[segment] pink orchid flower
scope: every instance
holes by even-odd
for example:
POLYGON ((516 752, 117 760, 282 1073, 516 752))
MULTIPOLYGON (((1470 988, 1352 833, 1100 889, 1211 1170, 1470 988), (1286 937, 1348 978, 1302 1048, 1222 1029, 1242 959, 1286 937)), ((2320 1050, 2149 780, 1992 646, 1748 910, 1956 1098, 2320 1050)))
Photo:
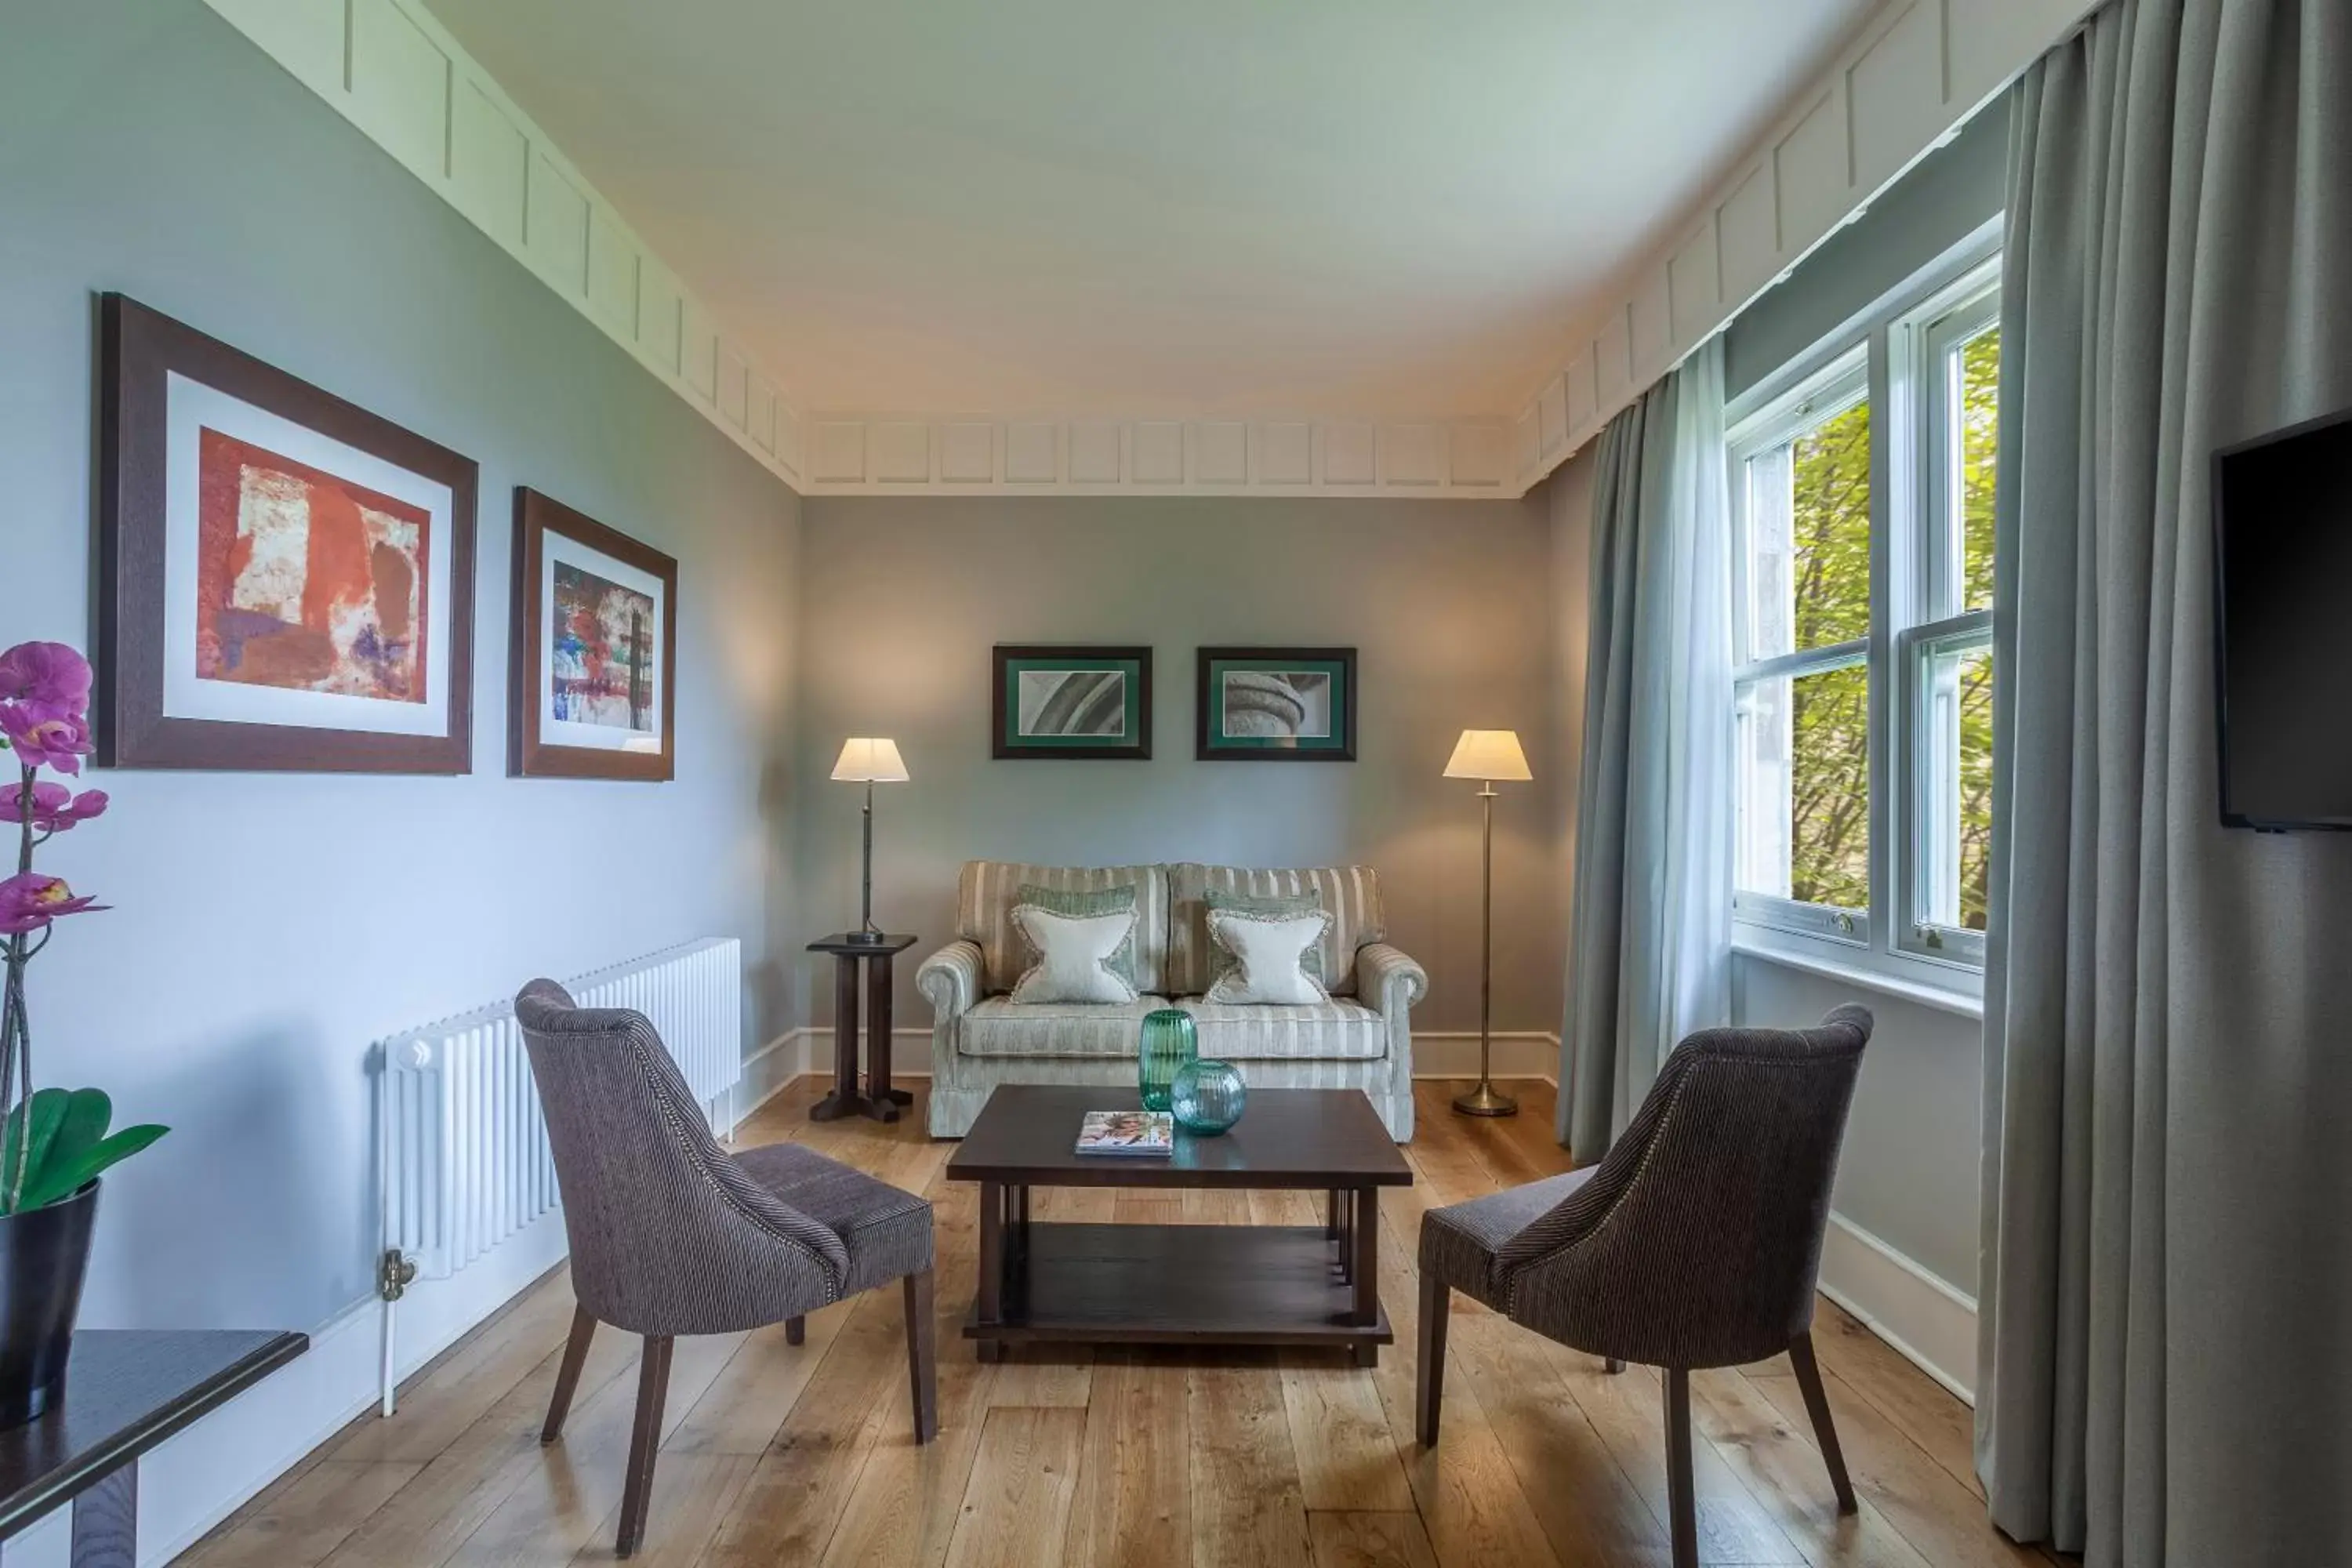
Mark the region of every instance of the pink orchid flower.
POLYGON ((58 710, 77 718, 86 714, 92 683, 92 669, 81 654, 65 644, 35 641, 23 643, 0 653, 0 701, 22 700, 46 710, 58 710))
POLYGON ((81 758, 94 750, 87 720, 80 712, 52 703, 27 700, 0 702, 0 735, 15 750, 25 767, 48 766, 64 774, 79 774, 81 758))
MULTIPOLYGON (((44 781, 33 784, 32 826, 41 833, 61 832, 102 815, 110 802, 104 791, 91 790, 72 795, 63 784, 44 781)), ((22 823, 25 819, 22 790, 18 788, 0 789, 0 823, 22 823)))
POLYGON ((73 914, 107 908, 88 897, 77 898, 64 879, 36 872, 25 872, 0 881, 0 934, 17 935, 43 929, 54 920, 73 914))

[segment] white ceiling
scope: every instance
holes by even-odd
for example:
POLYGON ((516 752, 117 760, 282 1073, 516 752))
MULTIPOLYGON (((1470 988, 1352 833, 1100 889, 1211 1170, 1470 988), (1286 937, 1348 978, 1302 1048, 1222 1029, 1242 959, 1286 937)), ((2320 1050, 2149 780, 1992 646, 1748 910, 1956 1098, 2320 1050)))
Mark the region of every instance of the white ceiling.
POLYGON ((429 0, 437 14, 805 410, 978 414, 1103 411, 1148 419, 1298 414, 1369 418, 1510 416, 1565 357, 1570 335, 1620 273, 1681 217, 1872 8, 1864 0, 429 0))

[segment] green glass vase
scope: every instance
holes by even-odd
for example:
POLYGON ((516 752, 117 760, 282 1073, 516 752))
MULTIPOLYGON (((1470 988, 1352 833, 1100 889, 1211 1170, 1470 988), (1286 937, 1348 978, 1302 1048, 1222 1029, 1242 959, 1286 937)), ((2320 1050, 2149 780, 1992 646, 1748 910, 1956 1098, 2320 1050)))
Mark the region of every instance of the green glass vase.
POLYGON ((1230 1062, 1212 1059, 1197 1059, 1185 1065, 1178 1073, 1171 1089, 1171 1108, 1176 1123, 1190 1134, 1216 1137, 1227 1131, 1241 1119, 1246 1104, 1246 1086, 1239 1068, 1230 1062))
POLYGON ((1183 1010, 1170 1008, 1152 1011, 1142 1019, 1139 1055, 1139 1086, 1143 1109, 1165 1112, 1171 1109, 1171 1089, 1178 1071, 1197 1058, 1196 1028, 1192 1017, 1183 1010))

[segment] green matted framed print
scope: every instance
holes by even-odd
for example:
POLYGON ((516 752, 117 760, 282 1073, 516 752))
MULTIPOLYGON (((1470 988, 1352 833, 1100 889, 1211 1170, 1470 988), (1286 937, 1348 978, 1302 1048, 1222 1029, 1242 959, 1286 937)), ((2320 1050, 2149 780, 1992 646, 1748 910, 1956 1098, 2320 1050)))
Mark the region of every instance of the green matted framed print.
POLYGON ((1357 654, 1353 647, 1203 647, 1199 648, 1196 757, 1200 760, 1353 762, 1356 756, 1357 654))
POLYGON ((992 649, 992 758, 1000 760, 1148 760, 1151 755, 1152 650, 1147 647, 998 645, 992 649))

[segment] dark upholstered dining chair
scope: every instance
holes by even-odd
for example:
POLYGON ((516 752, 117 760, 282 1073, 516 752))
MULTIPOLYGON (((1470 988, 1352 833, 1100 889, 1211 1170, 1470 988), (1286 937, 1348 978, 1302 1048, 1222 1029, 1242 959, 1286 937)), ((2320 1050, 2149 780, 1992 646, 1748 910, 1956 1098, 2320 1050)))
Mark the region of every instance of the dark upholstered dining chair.
POLYGON ((542 978, 522 988, 515 1004, 545 1115, 563 1205, 577 1308, 541 1441, 558 1439, 596 1326, 603 1322, 646 1338, 617 1540, 618 1554, 629 1556, 642 1542, 675 1336, 740 1331, 784 1321, 789 1343, 802 1343, 806 1312, 897 1279, 902 1280, 916 1443, 936 1435, 932 1217, 928 1202, 794 1143, 728 1153, 709 1133, 702 1110, 649 1021, 635 1011, 580 1008, 560 984, 542 978))
POLYGON ((1425 1214, 1421 1231, 1417 1426, 1424 1446, 1437 1442, 1450 1290, 1457 1289, 1523 1325, 1621 1370, 1626 1362, 1664 1368, 1673 1563, 1686 1568, 1697 1562, 1687 1385, 1691 1370, 1750 1363, 1789 1352, 1843 1513, 1856 1507, 1810 1340, 1816 1280, 1840 1144, 1873 1016, 1849 1005, 1809 1030, 1710 1029, 1691 1035, 1671 1055, 1624 1134, 1596 1165, 1425 1214))

